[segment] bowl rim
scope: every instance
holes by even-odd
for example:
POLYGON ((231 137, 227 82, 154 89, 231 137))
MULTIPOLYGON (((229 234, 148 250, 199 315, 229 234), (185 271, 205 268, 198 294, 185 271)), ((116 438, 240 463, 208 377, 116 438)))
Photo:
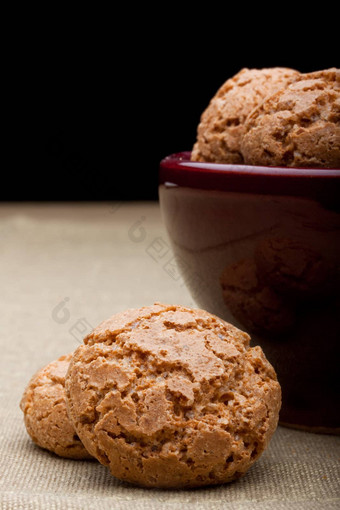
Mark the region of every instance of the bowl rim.
POLYGON ((303 177, 310 175, 314 177, 340 177, 340 168, 316 168, 294 167, 269 166, 238 164, 204 162, 190 161, 191 151, 184 151, 171 154, 162 159, 160 164, 172 168, 178 167, 186 171, 208 172, 209 173, 214 172, 222 174, 229 172, 244 174, 274 176, 280 175, 287 178, 300 176, 303 177))
POLYGON ((159 172, 159 184, 168 187, 180 186, 182 187, 246 193, 266 194, 299 196, 317 198, 328 201, 340 200, 340 169, 301 168, 257 166, 234 164, 196 162, 190 160, 191 151, 184 151, 168 155, 160 161, 159 172))

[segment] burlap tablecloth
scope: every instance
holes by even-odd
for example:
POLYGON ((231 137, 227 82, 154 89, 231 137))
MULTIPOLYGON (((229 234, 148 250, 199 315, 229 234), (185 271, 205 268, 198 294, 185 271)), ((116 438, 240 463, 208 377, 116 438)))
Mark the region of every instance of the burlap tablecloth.
POLYGON ((86 332, 113 313, 129 307, 141 306, 158 301, 195 306, 177 272, 162 222, 158 203, 123 203, 114 204, 2 204, 0 208, 0 274, 1 296, 0 417, 0 499, 2 509, 129 509, 141 510, 194 508, 198 509, 263 509, 340 509, 340 441, 338 437, 312 434, 279 427, 268 449, 243 479, 232 484, 210 488, 179 491, 146 490, 121 483, 112 477, 107 469, 96 462, 64 460, 36 447, 30 440, 25 430, 19 403, 24 388, 34 371, 61 355, 75 349, 86 332))

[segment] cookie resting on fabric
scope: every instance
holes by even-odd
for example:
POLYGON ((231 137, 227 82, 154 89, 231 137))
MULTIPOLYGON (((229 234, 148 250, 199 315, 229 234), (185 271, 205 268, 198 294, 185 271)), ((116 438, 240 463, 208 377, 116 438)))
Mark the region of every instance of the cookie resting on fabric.
POLYGON ((81 442, 74 429, 67 415, 65 400, 65 377, 72 354, 68 354, 49 364, 37 372, 31 379, 20 402, 20 406, 24 414, 25 425, 28 433, 32 439, 37 445, 54 453, 62 457, 77 459, 86 459, 91 457, 81 442))
POLYGON ((78 434, 88 451, 102 463, 110 468, 112 474, 119 479, 141 486, 168 488, 192 487, 230 482, 242 476, 264 451, 277 426, 281 399, 281 390, 274 370, 265 357, 260 347, 250 348, 248 335, 215 316, 202 310, 156 303, 152 306, 129 310, 115 315, 98 326, 75 351, 66 378, 66 389, 68 413, 78 434))

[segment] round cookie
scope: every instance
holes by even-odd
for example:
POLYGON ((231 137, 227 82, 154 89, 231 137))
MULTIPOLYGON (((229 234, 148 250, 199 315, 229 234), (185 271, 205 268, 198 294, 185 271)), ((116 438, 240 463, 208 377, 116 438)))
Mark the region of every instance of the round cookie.
POLYGON ((297 71, 287 68, 278 68, 252 69, 244 68, 233 77, 227 80, 219 89, 202 115, 197 130, 197 140, 193 148, 191 159, 197 161, 238 164, 243 162, 243 157, 240 150, 240 144, 244 131, 244 124, 249 113, 262 102, 266 96, 285 86, 299 75, 297 71))
POLYGON ((293 309, 288 302, 266 283, 259 279, 256 266, 253 259, 244 259, 225 268, 220 278, 220 282, 225 303, 237 320, 248 330, 263 334, 281 334, 291 328, 295 320, 295 314, 293 309))
POLYGON ((27 431, 34 442, 41 447, 57 454, 62 457, 77 459, 86 459, 91 457, 81 442, 69 420, 66 409, 65 396, 65 377, 72 355, 62 356, 57 360, 49 364, 34 375, 31 379, 25 391, 21 401, 20 406, 24 414, 24 419, 27 431))
POLYGON ((76 430, 89 452, 103 464, 108 466, 115 477, 142 486, 167 488, 191 487, 228 482, 242 476, 263 452, 276 428, 281 401, 281 390, 274 370, 265 357, 260 347, 249 348, 249 336, 233 326, 202 310, 156 303, 152 306, 129 310, 115 315, 95 328, 74 353, 66 378, 67 410, 76 430))
POLYGON ((258 165, 298 167, 340 168, 340 70, 333 68, 326 70, 300 75, 294 82, 282 88, 267 98, 249 115, 245 124, 245 132, 241 142, 241 150, 245 164, 258 165))

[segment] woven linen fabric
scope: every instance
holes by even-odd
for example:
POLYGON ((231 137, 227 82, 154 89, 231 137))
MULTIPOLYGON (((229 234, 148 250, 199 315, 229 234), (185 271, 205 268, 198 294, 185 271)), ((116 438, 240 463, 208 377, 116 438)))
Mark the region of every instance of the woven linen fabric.
POLYGON ((309 433, 281 427, 277 429, 268 449, 243 478, 231 484, 192 490, 165 490, 143 489, 120 482, 111 476, 107 468, 94 461, 79 461, 62 459, 34 445, 26 433, 19 403, 26 384, 35 371, 58 357, 75 349, 87 333, 103 319, 126 308, 147 305, 157 301, 195 306, 183 282, 172 266, 172 253, 161 219, 158 203, 125 203, 121 204, 5 204, 0 207, 0 286, 1 290, 0 339, 1 343, 0 374, 0 508, 4 510, 14 509, 84 510, 127 509, 142 510, 191 508, 196 510, 297 509, 340 509, 340 437, 309 433))

